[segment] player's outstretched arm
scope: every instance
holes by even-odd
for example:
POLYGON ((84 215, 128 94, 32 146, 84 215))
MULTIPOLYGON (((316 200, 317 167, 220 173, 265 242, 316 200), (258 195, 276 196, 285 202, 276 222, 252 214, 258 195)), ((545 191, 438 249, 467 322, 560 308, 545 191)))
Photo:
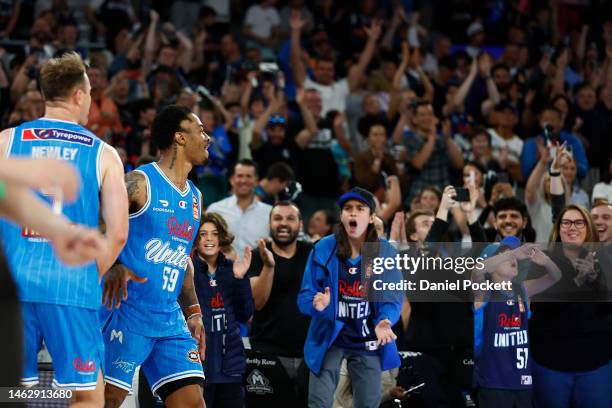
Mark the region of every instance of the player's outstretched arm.
POLYGON ((102 185, 101 190, 101 211, 106 229, 105 236, 106 251, 100 256, 97 259, 98 270, 101 275, 105 274, 114 263, 127 240, 128 234, 128 200, 126 186, 123 180, 124 176, 123 166, 119 157, 115 149, 108 145, 104 145, 101 160, 102 185))

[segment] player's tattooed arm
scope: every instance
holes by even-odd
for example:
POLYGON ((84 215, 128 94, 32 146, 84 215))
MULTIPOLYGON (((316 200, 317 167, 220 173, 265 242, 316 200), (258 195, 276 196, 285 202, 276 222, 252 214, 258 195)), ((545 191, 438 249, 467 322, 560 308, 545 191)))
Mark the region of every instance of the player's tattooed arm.
POLYGON ((147 200, 147 185, 145 177, 142 172, 135 171, 125 174, 125 182, 128 194, 129 206, 129 211, 131 215, 143 208, 147 200))
POLYGON ((205 360, 206 344, 206 337, 202 317, 202 313, 199 305, 194 283, 194 267, 191 259, 188 259, 188 263, 182 287, 179 296, 178 301, 185 315, 188 328, 193 337, 196 339, 198 345, 198 349, 201 360, 205 360))
POLYGON ((194 280, 194 272, 193 265, 191 261, 189 261, 186 269, 185 276, 181 290, 178 299, 179 304, 185 312, 190 306, 198 304, 199 302, 196 294, 194 280))

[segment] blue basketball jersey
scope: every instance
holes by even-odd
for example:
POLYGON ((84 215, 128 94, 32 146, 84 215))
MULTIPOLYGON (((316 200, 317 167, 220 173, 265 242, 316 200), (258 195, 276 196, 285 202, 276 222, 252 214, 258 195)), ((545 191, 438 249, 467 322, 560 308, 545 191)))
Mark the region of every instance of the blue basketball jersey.
POLYGON ((490 299, 474 312, 474 379, 477 386, 487 388, 517 390, 530 389, 532 385, 531 364, 528 330, 528 318, 530 313, 524 288, 521 286, 519 293, 512 293, 509 297, 496 291, 491 294, 490 299))
MULTIPOLYGON (((99 192, 101 184, 100 159, 104 143, 93 134, 76 123, 59 120, 44 118, 25 123, 11 130, 7 154, 12 157, 45 158, 55 158, 65 160, 73 164, 80 175, 81 183, 78 199, 70 204, 64 202, 57 192, 47 191, 38 193, 41 198, 50 204, 55 212, 62 214, 74 222, 97 229, 99 221, 99 192)), ((97 309, 101 302, 101 292, 96 264, 92 262, 84 266, 73 267, 63 264, 55 254, 48 240, 29 228, 5 221, 1 221, 3 242, 6 255, 17 283, 21 301, 25 301, 97 309)))
POLYGON ((365 355, 377 355, 377 342, 370 305, 366 297, 366 292, 362 282, 361 260, 361 256, 354 259, 350 259, 345 262, 339 262, 338 273, 338 312, 337 319, 345 324, 335 340, 334 345, 338 347, 365 355))
POLYGON ((188 330, 177 300, 180 293, 191 249, 199 228, 201 209, 201 194, 192 182, 188 180, 185 191, 181 191, 169 180, 156 163, 151 163, 134 170, 142 173, 145 177, 147 186, 147 201, 143 208, 129 217, 129 236, 126 244, 119 257, 120 261, 139 276, 148 278, 146 283, 128 282, 128 297, 116 311, 126 322, 131 331, 148 337, 161 337, 174 335, 188 330))

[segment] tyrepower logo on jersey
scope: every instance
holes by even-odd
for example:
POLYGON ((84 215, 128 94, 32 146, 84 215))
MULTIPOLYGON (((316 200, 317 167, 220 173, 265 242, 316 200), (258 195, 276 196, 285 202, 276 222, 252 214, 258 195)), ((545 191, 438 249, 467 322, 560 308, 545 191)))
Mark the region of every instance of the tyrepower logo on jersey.
POLYGON ((61 129, 63 130, 55 129, 26 129, 22 132, 21 141, 30 141, 53 140, 76 143, 88 146, 92 146, 94 141, 93 137, 84 134, 61 129))
POLYGON ((194 227, 185 220, 181 225, 176 217, 169 218, 167 223, 169 230, 168 234, 177 237, 190 241, 192 240, 194 231, 194 227))
POLYGON ((73 365, 76 370, 79 374, 88 375, 96 371, 96 365, 94 360, 83 360, 80 358, 74 358, 72 362, 73 365))
POLYGON ((199 208, 198 201, 195 195, 192 194, 192 207, 193 217, 195 221, 199 221, 200 216, 199 212, 199 208))
POLYGON ((48 242, 48 239, 42 237, 39 233, 32 229, 26 226, 22 226, 21 235, 22 237, 27 238, 29 242, 48 242))
POLYGON ((498 315, 498 323, 500 327, 507 328, 520 328, 521 326, 521 319, 520 315, 513 314, 510 316, 504 313, 502 313, 498 315))

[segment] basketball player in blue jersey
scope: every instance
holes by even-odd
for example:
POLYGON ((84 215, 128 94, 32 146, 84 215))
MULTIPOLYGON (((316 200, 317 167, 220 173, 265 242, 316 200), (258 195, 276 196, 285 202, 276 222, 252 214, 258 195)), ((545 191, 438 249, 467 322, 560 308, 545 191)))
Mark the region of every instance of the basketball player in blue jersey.
POLYGON ((193 266, 189 257, 199 227, 201 214, 201 193, 187 177, 193 166, 203 164, 208 158, 209 136, 205 133, 201 120, 188 109, 172 104, 158 113, 152 127, 152 138, 162 153, 159 161, 145 165, 126 175, 130 209, 130 232, 127 243, 119 258, 119 264, 112 268, 105 280, 103 301, 114 308, 102 328, 106 349, 105 392, 106 408, 119 407, 130 390, 136 367, 141 366, 153 393, 163 399, 167 407, 204 407, 202 387, 204 376, 200 358, 203 354, 204 340, 202 317, 193 282, 193 266))
POLYGON ((481 283, 488 279, 496 283, 509 282, 512 286, 511 290, 489 291, 474 291, 474 382, 478 389, 478 403, 480 408, 520 408, 532 406, 531 390, 532 382, 530 351, 528 331, 528 319, 530 314, 528 302, 530 297, 550 287, 561 279, 561 271, 551 259, 534 244, 521 246, 520 240, 513 236, 508 236, 498 243, 487 245, 480 256, 484 259, 484 269, 472 271, 472 281, 481 283), (528 259, 534 264, 543 268, 546 273, 539 278, 527 280, 521 283, 514 280, 518 274, 518 260, 528 259))
POLYGON ((70 53, 51 59, 41 68, 39 82, 45 101, 45 116, 0 133, 2 153, 11 157, 52 158, 65 160, 75 166, 81 180, 78 201, 67 203, 58 188, 41 190, 40 196, 50 204, 56 213, 62 214, 73 222, 96 229, 101 214, 106 227, 102 242, 103 250, 95 261, 79 267, 68 266, 55 254, 48 239, 27 227, 3 222, 2 229, 5 252, 17 284, 23 312, 26 356, 23 383, 31 386, 38 382, 37 355, 43 339, 52 358, 55 375, 53 385, 57 387, 69 387, 76 390, 72 406, 101 406, 103 402, 103 381, 101 368, 104 348, 100 331, 97 310, 101 302, 100 278, 112 265, 127 239, 128 207, 126 188, 122 180, 123 167, 115 150, 101 141, 82 126, 87 122, 91 98, 91 88, 84 63, 76 53, 70 53))

